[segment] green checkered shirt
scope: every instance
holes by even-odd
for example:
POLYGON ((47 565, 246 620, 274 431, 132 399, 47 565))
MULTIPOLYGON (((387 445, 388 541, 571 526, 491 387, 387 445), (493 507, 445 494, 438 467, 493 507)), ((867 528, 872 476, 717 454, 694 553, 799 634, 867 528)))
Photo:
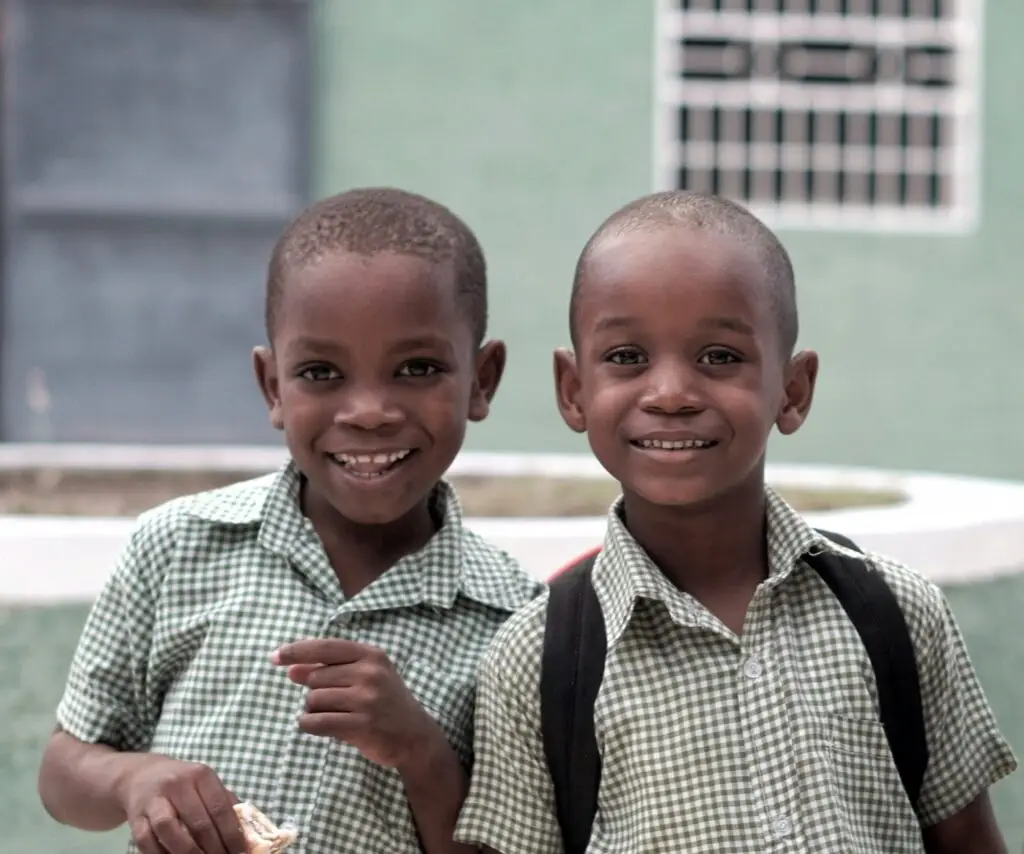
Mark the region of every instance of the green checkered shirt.
POLYGON ((238 797, 252 802, 278 822, 289 819, 301 830, 295 854, 342 854, 346 852, 420 852, 415 827, 397 771, 375 766, 346 744, 300 732, 295 721, 304 706, 306 689, 289 682, 283 668, 271 665, 271 652, 284 643, 312 637, 340 637, 384 648, 424 707, 438 719, 464 763, 470 765, 476 669, 486 646, 509 614, 542 591, 509 557, 464 528, 457 497, 443 482, 433 497, 445 523, 424 549, 406 557, 358 595, 346 601, 320 541, 297 504, 301 477, 290 464, 281 473, 173 501, 145 514, 87 620, 58 713, 59 725, 82 741, 106 743, 124 751, 151 751, 210 765, 238 797))
MULTIPOLYGON (((800 556, 812 549, 851 554, 821 537, 775 493, 768 491, 768 550, 771 573, 751 601, 742 636, 737 637, 693 598, 676 590, 659 572, 625 528, 615 507, 592 580, 605 616, 609 648, 604 679, 596 704, 595 722, 603 763, 597 818, 589 850, 593 854, 835 852, 846 854, 909 854, 923 851, 917 820, 903 789, 879 720, 873 671, 858 635, 838 600, 800 556)), ((504 854, 545 854, 562 850, 540 732, 538 684, 547 596, 535 600, 503 626, 484 661, 478 693, 474 778, 456 835, 459 839, 489 846, 504 854)), ((894 561, 871 554, 868 561, 891 585, 903 608, 917 649, 930 758, 920 805, 928 825, 954 814, 1017 765, 996 725, 946 601, 937 587, 894 561)))

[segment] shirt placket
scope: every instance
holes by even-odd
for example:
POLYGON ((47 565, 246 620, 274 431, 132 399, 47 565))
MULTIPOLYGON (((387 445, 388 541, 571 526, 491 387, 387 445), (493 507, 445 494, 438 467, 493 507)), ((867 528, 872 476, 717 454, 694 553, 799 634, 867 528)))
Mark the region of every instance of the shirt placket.
MULTIPOLYGON (((325 794, 338 784, 338 775, 343 773, 344 756, 338 751, 330 738, 310 735, 301 731, 296 723, 287 755, 283 758, 279 786, 280 808, 282 816, 296 824, 301 833, 294 849, 295 854, 319 854, 328 850, 325 846, 336 834, 336 828, 330 828, 324 821, 325 794)), ((358 626, 360 613, 343 603, 339 608, 330 610, 322 622, 317 636, 359 641, 358 626)), ((301 690, 295 704, 294 713, 296 719, 304 712, 307 691, 301 690)))
MULTIPOLYGON (((291 732, 288 748, 280 761, 277 786, 278 816, 295 824, 299 832, 295 845, 288 850, 297 854, 319 854, 324 850, 325 840, 317 818, 322 791, 333 785, 337 762, 332 761, 333 742, 328 738, 305 733, 298 727, 298 717, 305 712, 308 689, 288 687, 295 692, 291 710, 291 732)), ((345 637, 345 602, 325 553, 310 526, 305 525, 301 536, 292 542, 287 558, 293 572, 319 593, 322 606, 299 631, 299 635, 310 638, 345 637)))
POLYGON ((740 645, 741 653, 735 675, 753 795, 763 823, 765 850, 786 851, 801 851, 805 849, 796 797, 795 770, 791 744, 793 736, 787 714, 786 672, 781 662, 773 631, 772 606, 774 582, 770 581, 760 586, 750 604, 740 645))

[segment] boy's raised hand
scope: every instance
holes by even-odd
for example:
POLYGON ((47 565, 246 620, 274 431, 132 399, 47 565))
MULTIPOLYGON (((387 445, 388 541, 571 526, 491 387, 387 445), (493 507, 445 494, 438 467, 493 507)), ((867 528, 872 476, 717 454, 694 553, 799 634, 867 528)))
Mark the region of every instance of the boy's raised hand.
POLYGON ((247 854, 248 847, 233 806, 238 800, 223 784, 211 768, 204 765, 176 760, 156 754, 147 754, 118 782, 118 798, 126 815, 132 836, 142 854, 247 854))
POLYGON ((299 728, 308 733, 336 738, 357 748, 367 759, 381 766, 394 767, 401 771, 420 758, 424 747, 443 734, 434 720, 423 708, 409 690, 386 654, 378 648, 340 639, 310 639, 282 646, 273 656, 274 663, 288 668, 290 680, 309 688, 305 713, 299 717, 299 728))

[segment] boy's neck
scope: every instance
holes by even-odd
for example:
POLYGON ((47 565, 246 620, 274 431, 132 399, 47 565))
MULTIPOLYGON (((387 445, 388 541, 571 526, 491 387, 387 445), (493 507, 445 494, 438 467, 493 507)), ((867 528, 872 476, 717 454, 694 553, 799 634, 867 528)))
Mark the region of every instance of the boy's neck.
POLYGON ((320 538, 346 598, 351 598, 378 578, 402 558, 423 548, 438 530, 439 522, 431 515, 429 495, 404 516, 390 523, 381 525, 362 525, 354 523, 340 514, 331 506, 303 488, 302 510, 309 519, 320 538))
POLYGON ((755 477, 748 483, 706 505, 694 509, 653 505, 627 493, 623 505, 626 525, 631 534, 672 584, 707 604, 729 597, 730 593, 752 592, 768 575, 766 523, 766 504, 763 477, 755 477))

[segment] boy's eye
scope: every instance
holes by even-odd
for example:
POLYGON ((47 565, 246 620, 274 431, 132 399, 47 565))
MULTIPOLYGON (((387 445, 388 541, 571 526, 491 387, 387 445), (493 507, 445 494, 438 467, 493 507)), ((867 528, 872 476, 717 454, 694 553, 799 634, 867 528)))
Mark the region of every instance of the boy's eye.
POLYGON ((620 348, 613 351, 606 356, 606 360, 614 364, 626 366, 637 365, 642 364, 646 362, 646 357, 642 352, 635 348, 620 348))
POLYGON ((329 381, 342 378, 338 372, 326 365, 312 365, 303 369, 299 374, 301 378, 310 382, 320 382, 329 381))
POLYGON ((409 377, 427 377, 439 372, 439 367, 434 363, 424 360, 416 360, 407 362, 401 366, 398 372, 398 376, 409 377))
POLYGON ((713 366, 724 365, 734 363, 740 361, 738 357, 730 351, 722 349, 718 349, 709 351, 703 354, 698 361, 701 364, 713 366))

